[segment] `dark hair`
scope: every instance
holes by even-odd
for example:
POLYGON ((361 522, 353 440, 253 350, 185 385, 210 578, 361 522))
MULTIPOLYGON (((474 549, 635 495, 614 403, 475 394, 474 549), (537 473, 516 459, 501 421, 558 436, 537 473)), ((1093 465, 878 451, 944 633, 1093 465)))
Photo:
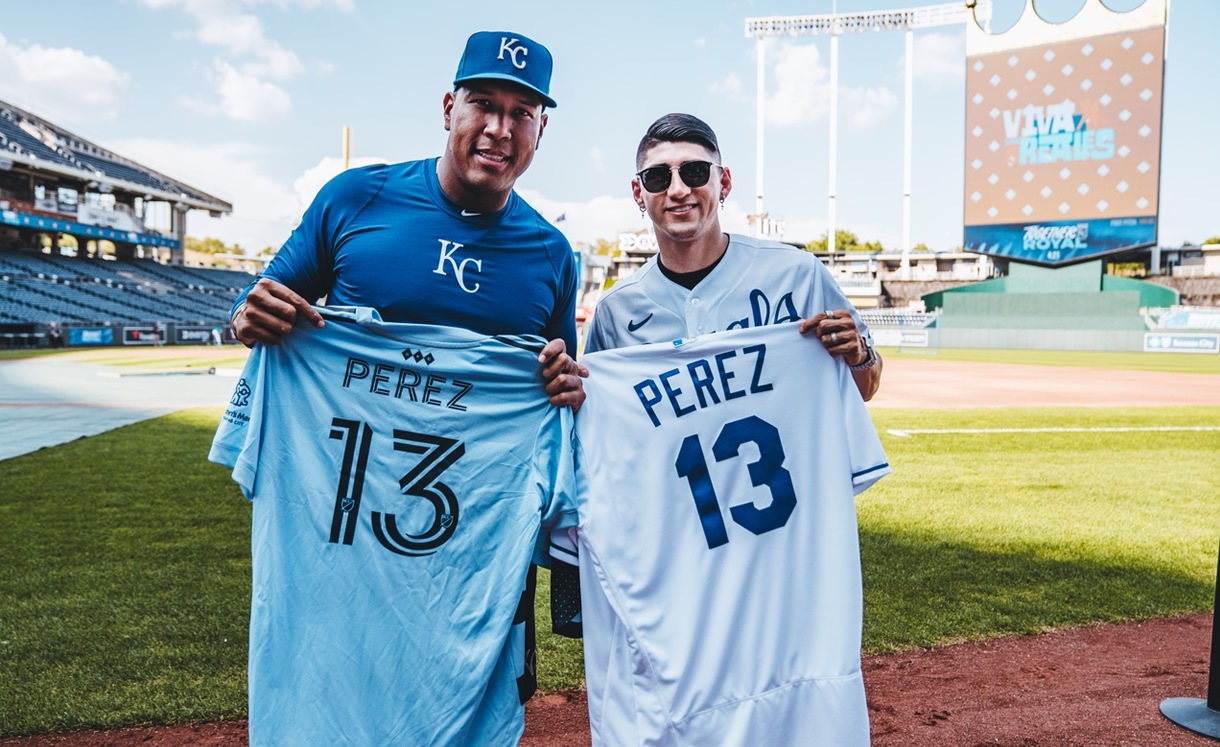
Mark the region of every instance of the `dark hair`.
POLYGON ((695 116, 681 113, 670 113, 658 119, 648 128, 637 149, 637 168, 643 168, 643 160, 649 150, 660 143, 671 142, 688 142, 698 144, 706 148, 719 160, 720 155, 716 136, 710 126, 695 116))

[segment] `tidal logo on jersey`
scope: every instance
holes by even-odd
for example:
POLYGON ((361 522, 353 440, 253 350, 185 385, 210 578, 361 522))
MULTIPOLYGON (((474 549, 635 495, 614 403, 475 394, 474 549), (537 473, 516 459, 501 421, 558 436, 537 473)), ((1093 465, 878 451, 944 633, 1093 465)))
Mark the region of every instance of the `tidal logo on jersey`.
MULTIPOLYGON (((476 387, 471 383, 430 373, 425 376, 415 370, 386 363, 376 363, 356 357, 348 357, 341 387, 353 390, 358 383, 367 381, 369 393, 401 400, 405 393, 407 401, 465 412, 468 406, 459 402, 476 387)), ((409 350, 403 353, 405 357, 430 363, 434 360, 431 355, 409 350)))
POLYGON ((230 404, 235 407, 248 407, 251 390, 243 376, 239 381, 231 398, 230 404))
POLYGON ((528 48, 521 44, 517 38, 502 37, 499 49, 499 53, 498 60, 503 60, 505 53, 508 53, 511 59, 511 64, 518 69, 524 69, 526 66, 526 60, 522 58, 519 62, 517 56, 519 53, 524 57, 528 55, 528 48))
POLYGON ((686 364, 683 368, 674 368, 638 382, 633 388, 644 410, 654 427, 661 426, 656 406, 667 400, 675 416, 679 418, 701 409, 752 394, 773 391, 773 385, 762 381, 767 346, 760 344, 722 352, 707 359, 698 359, 686 364), (684 390, 682 384, 690 387, 684 390))
POLYGON ((648 322, 653 317, 653 313, 650 314, 638 322, 630 319, 627 325, 628 331, 633 333, 638 330, 648 322))
POLYGON ((438 239, 440 246, 440 252, 437 266, 433 273, 447 277, 446 266, 451 267, 458 284, 464 292, 473 294, 479 290, 481 284, 476 281, 472 287, 467 286, 465 280, 465 274, 468 270, 468 266, 472 265, 478 272, 482 272, 482 260, 469 257, 463 258, 459 260, 456 256, 459 250, 464 248, 463 244, 442 239, 438 239))

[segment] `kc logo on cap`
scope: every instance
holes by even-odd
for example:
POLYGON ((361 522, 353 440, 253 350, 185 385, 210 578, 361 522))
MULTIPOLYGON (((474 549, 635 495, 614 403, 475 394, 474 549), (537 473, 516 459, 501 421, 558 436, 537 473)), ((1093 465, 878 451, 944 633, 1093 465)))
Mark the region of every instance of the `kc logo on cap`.
POLYGON ((513 66, 519 69, 524 69, 526 66, 526 62, 523 58, 519 63, 517 59, 517 54, 520 53, 524 56, 528 55, 528 48, 521 44, 518 38, 514 38, 502 37, 500 44, 500 53, 497 59, 502 61, 506 52, 510 55, 513 66))
POLYGON ((455 86, 471 80, 503 80, 518 84, 539 94, 547 107, 555 108, 556 102, 549 96, 549 87, 552 70, 552 56, 545 46, 522 35, 510 32, 481 31, 474 34, 469 38, 459 63, 454 82, 455 86))

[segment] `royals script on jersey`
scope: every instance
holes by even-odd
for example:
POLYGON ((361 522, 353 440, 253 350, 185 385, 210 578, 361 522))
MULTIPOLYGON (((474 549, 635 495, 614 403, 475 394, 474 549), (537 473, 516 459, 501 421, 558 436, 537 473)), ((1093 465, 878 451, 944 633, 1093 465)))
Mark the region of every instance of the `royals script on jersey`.
POLYGON ((541 385, 538 338, 490 337, 455 328, 383 323, 371 309, 320 309, 327 323, 321 330, 302 323, 277 347, 254 347, 212 445, 210 460, 232 467, 234 477, 252 503, 253 586, 249 654, 249 723, 251 744, 515 744, 524 729, 516 679, 524 667, 521 630, 513 630, 514 616, 540 526, 562 525, 572 483, 570 409, 551 407, 541 385))
POLYGON ((868 745, 869 728, 860 663, 862 590, 854 496, 891 470, 847 366, 831 358, 820 344, 802 337, 795 323, 720 333, 684 342, 643 345, 587 355, 586 401, 577 417, 581 488, 578 492, 579 527, 568 532, 579 548, 588 698, 594 745, 868 745))

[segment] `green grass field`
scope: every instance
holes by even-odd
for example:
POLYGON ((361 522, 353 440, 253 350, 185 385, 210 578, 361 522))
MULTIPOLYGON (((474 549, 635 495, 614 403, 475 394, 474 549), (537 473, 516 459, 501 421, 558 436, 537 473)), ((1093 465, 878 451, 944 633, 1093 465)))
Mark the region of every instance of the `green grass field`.
POLYGON ((955 348, 929 349, 885 347, 878 347, 884 358, 930 359, 948 361, 1080 367, 1103 369, 1138 370, 1173 373, 1220 374, 1220 354, 1170 354, 1162 353, 1026 350, 1000 350, 955 348))
MULTIPOLYGON (((874 653, 1067 626, 1211 610, 1220 522, 1216 475, 1220 470, 1220 432, 1137 431, 1124 433, 890 434, 891 430, 1010 427, 1191 426, 1220 424, 1220 408, 1062 409, 874 412, 874 418, 896 473, 858 498, 865 591, 865 650, 874 653)), ((249 506, 223 468, 203 461, 220 411, 190 410, 0 462, 0 522, 8 535, 0 550, 0 736, 134 725, 227 719, 243 715, 249 584, 249 506)), ((547 690, 578 688, 582 683, 580 643, 540 634, 540 683, 547 690)), ((542 573, 538 615, 546 622, 546 575, 542 573)))

